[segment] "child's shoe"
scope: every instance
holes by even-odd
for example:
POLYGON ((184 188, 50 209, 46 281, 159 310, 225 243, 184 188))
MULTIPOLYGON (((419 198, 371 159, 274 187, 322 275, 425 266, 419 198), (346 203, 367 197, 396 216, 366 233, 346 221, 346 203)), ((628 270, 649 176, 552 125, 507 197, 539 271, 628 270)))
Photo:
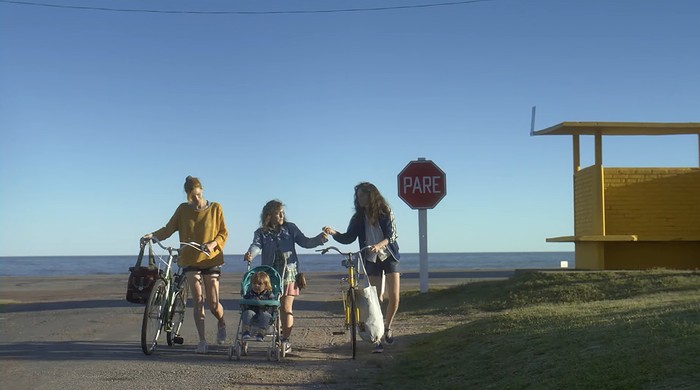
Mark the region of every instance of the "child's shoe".
POLYGON ((252 338, 250 331, 247 330, 243 332, 242 336, 242 340, 247 341, 247 340, 251 340, 252 338))
POLYGON ((256 340, 259 342, 263 342, 264 340, 264 335, 262 333, 258 333, 256 336, 256 340))

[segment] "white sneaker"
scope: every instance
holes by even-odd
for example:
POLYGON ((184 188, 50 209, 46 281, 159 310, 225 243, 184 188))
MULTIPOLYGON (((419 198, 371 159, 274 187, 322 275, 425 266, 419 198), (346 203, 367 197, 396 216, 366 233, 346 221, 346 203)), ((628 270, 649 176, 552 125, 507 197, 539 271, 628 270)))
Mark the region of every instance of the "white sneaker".
POLYGON ((195 350, 195 353, 198 354, 206 354, 208 351, 208 346, 206 341, 205 340, 201 340, 195 350))
POLYGON ((226 327, 224 326, 218 328, 217 337, 217 344, 221 345, 225 343, 226 341, 227 334, 226 333, 226 327))
POLYGON ((291 344, 288 339, 283 339, 285 340, 281 340, 281 347, 283 350, 286 355, 292 351, 291 344))

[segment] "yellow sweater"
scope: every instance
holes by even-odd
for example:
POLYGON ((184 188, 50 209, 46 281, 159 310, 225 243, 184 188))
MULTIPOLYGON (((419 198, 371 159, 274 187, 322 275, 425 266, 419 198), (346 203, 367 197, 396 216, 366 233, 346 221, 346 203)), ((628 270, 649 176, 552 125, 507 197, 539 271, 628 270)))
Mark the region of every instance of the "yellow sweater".
POLYGON ((181 242, 195 242, 201 244, 215 240, 218 246, 209 257, 193 248, 186 246, 181 249, 178 263, 180 267, 188 267, 207 268, 224 264, 224 256, 222 251, 225 245, 228 235, 221 205, 212 201, 205 209, 197 211, 187 203, 180 204, 171 218, 165 226, 152 233, 159 240, 164 240, 171 236, 175 231, 179 231, 179 238, 181 242))

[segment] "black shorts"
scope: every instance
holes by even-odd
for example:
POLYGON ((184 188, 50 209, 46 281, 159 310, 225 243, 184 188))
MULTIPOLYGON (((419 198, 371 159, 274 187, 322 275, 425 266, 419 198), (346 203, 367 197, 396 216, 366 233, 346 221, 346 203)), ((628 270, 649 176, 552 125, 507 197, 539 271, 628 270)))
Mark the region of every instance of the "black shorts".
POLYGON ((378 258, 376 264, 365 260, 365 265, 366 271, 369 276, 381 276, 385 274, 399 273, 399 261, 395 260, 391 255, 388 258, 380 262, 378 258))
POLYGON ((202 274, 203 275, 220 275, 221 273, 221 266, 213 266, 215 267, 205 268, 190 267, 186 267, 182 270, 186 273, 189 272, 198 272, 202 274))

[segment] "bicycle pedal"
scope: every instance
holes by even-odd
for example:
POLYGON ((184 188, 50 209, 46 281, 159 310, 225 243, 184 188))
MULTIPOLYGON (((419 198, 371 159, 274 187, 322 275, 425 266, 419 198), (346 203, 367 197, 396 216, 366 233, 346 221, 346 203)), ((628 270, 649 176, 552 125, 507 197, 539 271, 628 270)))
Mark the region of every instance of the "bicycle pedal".
POLYGON ((178 344, 183 344, 184 342, 184 338, 180 336, 177 336, 173 338, 173 343, 178 344))

